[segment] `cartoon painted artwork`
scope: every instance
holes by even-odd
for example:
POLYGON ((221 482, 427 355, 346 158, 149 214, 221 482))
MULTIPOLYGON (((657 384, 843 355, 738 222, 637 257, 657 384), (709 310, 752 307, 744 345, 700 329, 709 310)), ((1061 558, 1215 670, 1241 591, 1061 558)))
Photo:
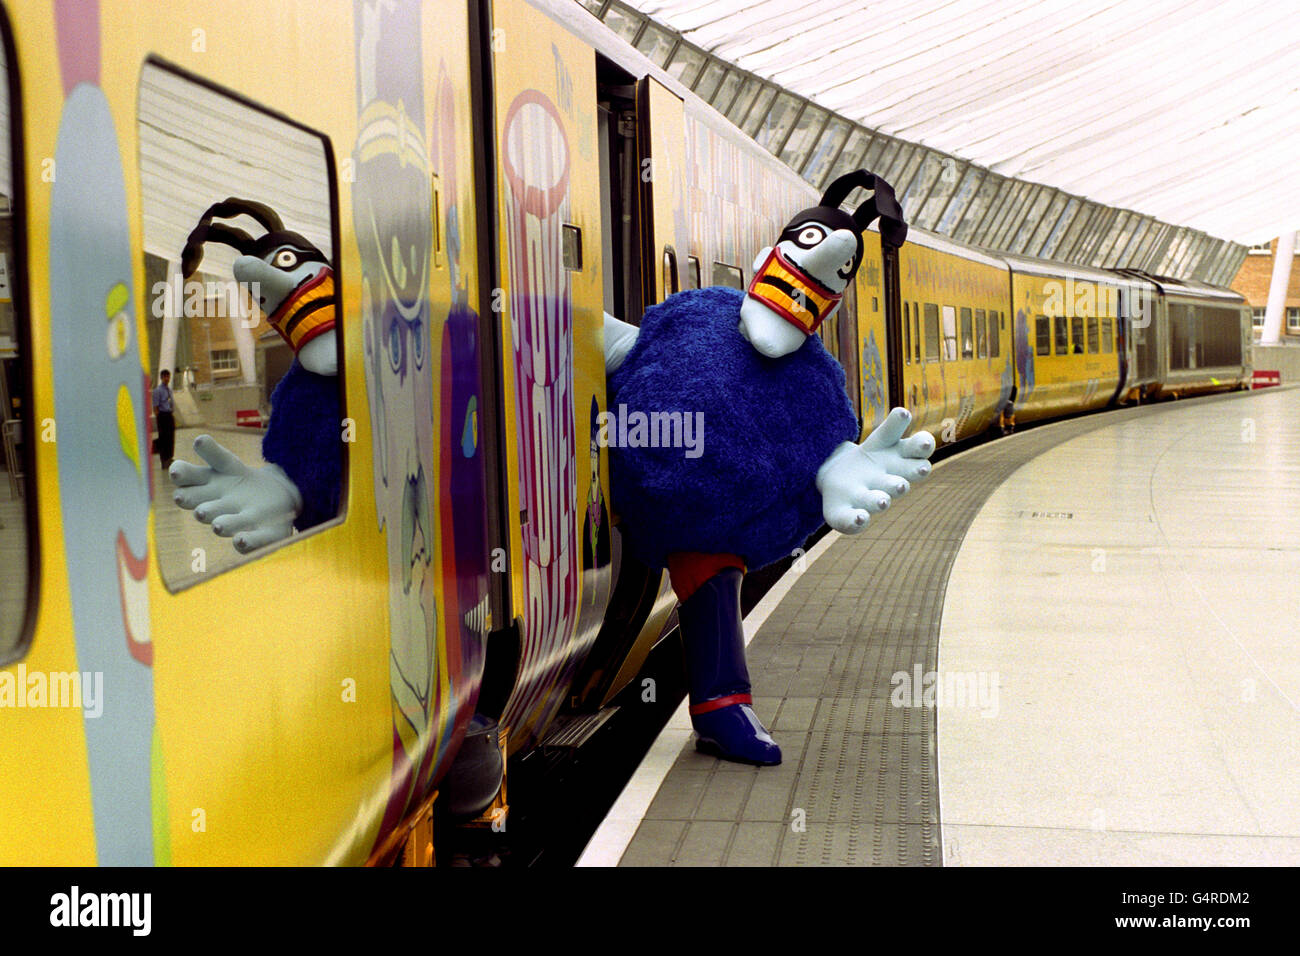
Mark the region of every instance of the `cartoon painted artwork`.
POLYGON ((431 246, 431 167, 425 128, 420 12, 416 3, 359 2, 354 6, 358 62, 358 139, 355 149, 354 219, 362 262, 361 305, 367 393, 372 421, 375 505, 388 553, 390 628, 390 684, 393 714, 393 746, 390 793, 380 832, 396 824, 423 790, 436 764, 436 742, 445 734, 435 721, 448 691, 448 664, 438 638, 434 559, 436 506, 433 362, 430 355, 430 313, 428 291, 431 246))
POLYGON ((434 115, 432 155, 448 200, 444 205, 445 254, 450 283, 450 307, 441 328, 440 362, 438 367, 440 428, 438 444, 440 484, 446 491, 438 497, 441 556, 442 624, 448 647, 449 682, 459 702, 456 722, 445 730, 440 750, 460 734, 473 711, 486 653, 488 590, 487 514, 484 458, 478 416, 481 388, 479 315, 470 308, 467 277, 461 261, 460 205, 454 201, 460 194, 457 165, 460 151, 456 137, 456 95, 444 64, 440 64, 434 115))
POLYGON ((1035 387, 1034 373, 1035 369, 1035 343, 1031 338, 1029 325, 1031 314, 1027 308, 1017 309, 1015 321, 1015 345, 1016 367, 1020 383, 1017 395, 1017 405, 1022 406, 1029 398, 1035 387))
POLYGON ((578 663, 568 649, 577 622, 580 544, 573 508, 576 485, 573 380, 573 307, 569 275, 563 266, 561 223, 568 221, 570 148, 560 113, 550 99, 535 89, 517 95, 506 112, 501 160, 506 185, 504 219, 509 255, 510 320, 515 378, 515 414, 519 427, 520 498, 527 517, 521 528, 524 558, 525 604, 520 671, 531 690, 512 699, 501 722, 511 726, 543 726, 562 703, 569 673, 578 663))
POLYGON ((862 390, 862 419, 870 427, 874 427, 882 421, 887 409, 887 399, 884 389, 884 373, 882 360, 874 329, 872 328, 864 345, 861 362, 862 390))
POLYGON ((148 865, 169 863, 169 835, 160 745, 154 719, 153 660, 147 578, 150 560, 147 536, 151 487, 148 441, 150 404, 137 333, 137 308, 130 291, 134 261, 119 140, 107 100, 99 87, 99 3, 57 2, 56 16, 65 100, 59 126, 50 207, 50 321, 63 534, 79 671, 103 676, 102 714, 84 718, 98 863, 102 865, 148 865))

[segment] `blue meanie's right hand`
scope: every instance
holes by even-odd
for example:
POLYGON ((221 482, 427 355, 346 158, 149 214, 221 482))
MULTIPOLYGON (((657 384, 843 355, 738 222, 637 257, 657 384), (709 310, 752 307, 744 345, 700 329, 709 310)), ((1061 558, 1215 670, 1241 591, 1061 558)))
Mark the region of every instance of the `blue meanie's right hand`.
POLYGON ((246 553, 291 536, 294 518, 302 511, 303 501, 298 490, 282 469, 272 463, 255 469, 244 464, 230 451, 205 434, 195 439, 194 450, 208 465, 200 466, 177 460, 172 465, 168 473, 177 488, 172 498, 179 507, 194 511, 197 520, 211 525, 217 536, 232 537, 237 552, 246 553))

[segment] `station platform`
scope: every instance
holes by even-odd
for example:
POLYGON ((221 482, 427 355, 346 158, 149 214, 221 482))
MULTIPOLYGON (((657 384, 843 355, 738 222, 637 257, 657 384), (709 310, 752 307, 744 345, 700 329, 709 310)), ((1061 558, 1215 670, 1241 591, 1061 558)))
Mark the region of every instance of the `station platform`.
POLYGON ((1300 388, 1275 388, 1111 411, 1033 428, 951 457, 858 536, 829 535, 777 584, 745 620, 756 709, 784 751, 781 767, 753 769, 696 753, 683 704, 588 845, 578 865, 1295 865, 1300 857, 1300 388))

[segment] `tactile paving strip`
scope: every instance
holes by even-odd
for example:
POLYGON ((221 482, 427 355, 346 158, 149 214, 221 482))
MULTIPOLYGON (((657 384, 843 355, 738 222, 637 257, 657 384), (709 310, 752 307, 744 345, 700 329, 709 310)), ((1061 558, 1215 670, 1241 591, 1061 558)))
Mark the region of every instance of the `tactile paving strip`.
POLYGON ((752 641, 747 653, 757 712, 784 750, 781 767, 749 768, 700 754, 689 743, 671 768, 619 865, 942 865, 934 708, 892 706, 895 673, 936 670, 941 613, 948 577, 968 527, 988 497, 1019 467, 1056 445, 1097 428, 1171 407, 1156 405, 1093 415, 1032 430, 958 454, 872 522, 862 535, 841 538, 797 580, 752 641))

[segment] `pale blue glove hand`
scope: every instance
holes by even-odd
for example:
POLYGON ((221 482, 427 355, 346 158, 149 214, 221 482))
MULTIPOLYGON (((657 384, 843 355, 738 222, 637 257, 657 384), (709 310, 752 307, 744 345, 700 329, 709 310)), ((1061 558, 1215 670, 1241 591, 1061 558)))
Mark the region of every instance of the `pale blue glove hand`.
POLYGON ((197 520, 210 525, 218 536, 234 538, 234 549, 243 554, 291 536, 294 520, 304 507, 301 494, 282 469, 272 463, 255 469, 246 465, 209 435, 200 435, 194 442, 194 450, 208 465, 200 466, 177 460, 168 471, 177 489, 172 498, 179 507, 194 511, 197 520))
POLYGON ((819 469, 816 484, 823 497, 823 514, 828 526, 846 535, 860 532, 868 522, 870 514, 876 514, 888 508, 893 498, 906 493, 912 483, 920 480, 930 473, 932 466, 927 460, 935 448, 934 438, 924 430, 905 439, 901 437, 911 423, 911 414, 905 408, 894 408, 882 423, 860 445, 846 442, 837 447, 819 469))

